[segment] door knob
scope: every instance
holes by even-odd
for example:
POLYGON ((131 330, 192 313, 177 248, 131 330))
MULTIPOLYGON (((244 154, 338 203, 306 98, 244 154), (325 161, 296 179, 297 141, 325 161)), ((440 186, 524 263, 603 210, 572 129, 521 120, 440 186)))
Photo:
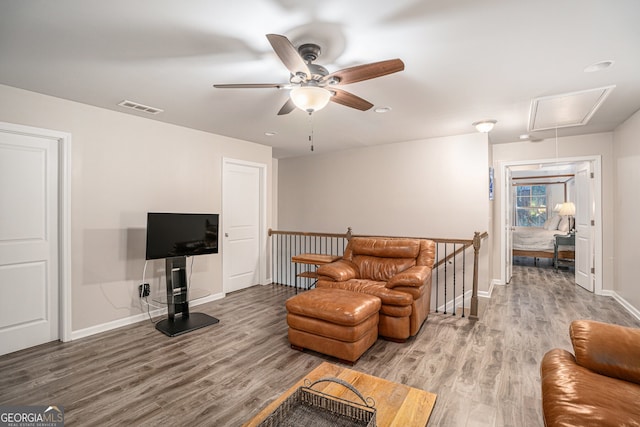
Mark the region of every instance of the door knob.
POLYGON ((229 237, 229 234, 227 233, 225 233, 225 237, 229 237))

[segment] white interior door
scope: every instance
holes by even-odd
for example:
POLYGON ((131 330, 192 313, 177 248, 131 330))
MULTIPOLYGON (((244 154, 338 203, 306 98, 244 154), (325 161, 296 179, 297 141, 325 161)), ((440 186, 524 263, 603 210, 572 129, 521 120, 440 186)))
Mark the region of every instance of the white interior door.
POLYGON ((512 275, 513 258, 512 254, 513 238, 512 240, 513 222, 513 217, 514 195, 512 183, 512 173, 511 169, 507 167, 505 170, 505 177, 504 194, 503 198, 506 203, 504 231, 505 229, 505 243, 506 247, 505 258, 506 271, 505 276, 505 283, 509 283, 511 279, 512 275))
POLYGON ((0 132, 0 355, 59 339, 58 254, 58 196, 59 186, 57 141, 50 139, 13 133, 0 132))
POLYGON ((260 283, 262 277, 263 265, 262 237, 265 233, 262 228, 264 211, 264 179, 265 169, 264 165, 254 164, 225 159, 223 166, 223 213, 222 217, 223 239, 223 287, 225 293, 231 292, 246 288, 260 283))
POLYGON ((577 168, 575 176, 576 180, 576 203, 575 226, 576 230, 575 243, 575 280, 578 285, 591 292, 594 292, 594 281, 592 277, 591 269, 593 264, 594 252, 593 246, 594 238, 594 228, 592 225, 592 219, 594 218, 592 192, 591 162, 585 162, 577 168))

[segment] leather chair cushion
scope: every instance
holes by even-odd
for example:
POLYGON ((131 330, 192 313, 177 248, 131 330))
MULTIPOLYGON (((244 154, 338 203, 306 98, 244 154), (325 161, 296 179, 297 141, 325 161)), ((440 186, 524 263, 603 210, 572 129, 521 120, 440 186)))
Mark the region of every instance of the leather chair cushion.
POLYGON ((341 258, 340 260, 327 264, 318 267, 317 272, 319 278, 328 279, 339 282, 349 280, 358 277, 359 272, 358 271, 357 266, 350 261, 341 258))
POLYGON ((316 335, 334 339, 344 342, 355 342, 361 339, 373 329, 377 331, 379 316, 377 311, 359 324, 352 326, 347 326, 331 323, 324 320, 302 316, 290 313, 287 316, 287 323, 289 327, 316 335))
POLYGON ((302 316, 324 320, 339 325, 352 326, 360 324, 372 315, 380 310, 381 304, 380 299, 374 296, 366 294, 362 294, 340 289, 329 289, 317 288, 297 295, 290 298, 286 301, 285 305, 288 312, 302 316))
POLYGON ((390 288, 403 287, 409 287, 420 288, 431 278, 432 270, 430 267, 417 265, 397 274, 388 280, 386 287, 390 288))
POLYGON ((417 260, 417 265, 422 266, 426 266, 433 269, 435 258, 436 245, 434 241, 425 239, 421 239, 420 242, 420 251, 417 260))
POLYGON ((344 361, 355 362, 369 348, 376 342, 378 336, 378 332, 376 328, 370 329, 364 337, 357 341, 353 342, 346 342, 326 337, 320 336, 293 328, 289 328, 288 333, 288 337, 291 344, 303 348, 309 349, 324 354, 336 357, 344 361))
POLYGON ((380 310, 380 314, 383 314, 392 317, 409 317, 412 313, 412 306, 410 305, 406 306, 402 306, 386 305, 383 304, 380 310))
POLYGON ((380 281, 387 281, 393 276, 414 266, 416 262, 415 258, 382 258, 374 256, 364 255, 358 255, 353 257, 352 261, 357 267, 359 274, 358 278, 380 281))
POLYGON ((412 295, 386 288, 385 282, 359 279, 353 279, 343 282, 339 282, 327 281, 319 279, 316 285, 318 289, 338 289, 350 291, 354 293, 359 293, 371 295, 380 298, 382 305, 405 306, 411 306, 413 299, 412 295))
POLYGON ((640 329, 624 327, 616 325, 586 320, 576 320, 570 324, 570 334, 576 358, 578 364, 600 374, 640 384, 640 329))
MULTIPOLYGON (((365 255, 386 258, 411 258, 415 259, 418 255, 420 248, 420 240, 416 239, 390 239, 353 237, 349 242, 349 246, 353 255, 365 255)), ((345 252, 345 258, 350 259, 349 254, 345 252)))
POLYGON ((640 385, 601 375, 577 364, 573 355, 564 349, 554 349, 545 354, 541 363, 542 401, 546 427, 557 427, 591 426, 606 427, 633 426, 639 425, 640 415, 640 385))

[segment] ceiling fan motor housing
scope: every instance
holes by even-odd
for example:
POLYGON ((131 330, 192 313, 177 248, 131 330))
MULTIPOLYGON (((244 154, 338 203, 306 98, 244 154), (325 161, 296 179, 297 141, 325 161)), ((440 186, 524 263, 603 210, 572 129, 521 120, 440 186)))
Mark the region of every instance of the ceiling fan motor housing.
POLYGON ((305 61, 309 63, 314 61, 320 56, 321 52, 321 47, 316 44, 311 43, 307 43, 299 46, 298 51, 300 55, 305 61))
POLYGON ((307 80, 318 80, 325 76, 329 74, 329 71, 324 67, 320 65, 312 63, 321 55, 321 49, 319 45, 311 43, 307 43, 299 46, 298 48, 298 52, 303 60, 307 63, 308 68, 312 75, 307 76, 307 80))

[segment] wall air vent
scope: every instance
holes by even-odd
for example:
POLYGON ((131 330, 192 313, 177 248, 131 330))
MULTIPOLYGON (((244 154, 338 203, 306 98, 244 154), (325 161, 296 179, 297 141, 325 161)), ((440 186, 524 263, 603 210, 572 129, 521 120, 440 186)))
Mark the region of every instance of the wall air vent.
POLYGON ((615 85, 605 87, 557 95, 541 97, 533 99, 531 103, 529 122, 529 131, 537 131, 570 127, 586 125, 608 96, 615 87, 615 85))
POLYGON ((127 100, 124 100, 117 105, 138 111, 145 112, 151 114, 158 114, 163 112, 164 110, 157 108, 148 106, 135 102, 127 100))

